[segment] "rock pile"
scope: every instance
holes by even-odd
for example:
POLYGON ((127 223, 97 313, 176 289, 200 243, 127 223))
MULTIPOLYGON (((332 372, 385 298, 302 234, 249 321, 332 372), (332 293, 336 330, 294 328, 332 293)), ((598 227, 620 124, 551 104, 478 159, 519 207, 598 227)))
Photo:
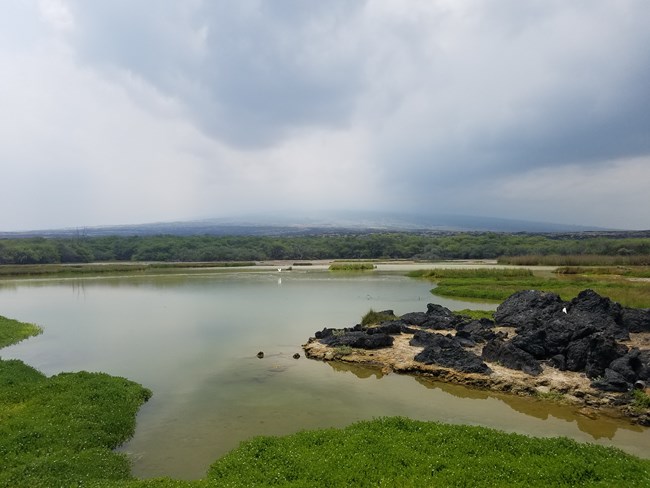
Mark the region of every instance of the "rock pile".
MULTIPOLYGON (((330 347, 345 346, 362 349, 376 349, 392 347, 395 335, 412 334, 410 345, 424 348, 413 357, 416 362, 428 365, 433 364, 465 373, 491 374, 491 369, 485 362, 494 363, 535 376, 543 371, 544 364, 562 371, 582 372, 592 381, 591 386, 604 391, 621 392, 650 383, 650 350, 627 346, 631 333, 650 332, 650 309, 630 309, 586 289, 570 302, 563 302, 559 296, 553 293, 528 290, 515 293, 499 305, 494 315, 495 320, 476 320, 454 313, 441 305, 427 304, 427 312, 413 312, 402 315, 399 319, 386 321, 378 325, 336 329, 325 328, 315 334, 315 339, 330 347), (510 337, 500 327, 515 327, 515 336, 510 337)), ((384 311, 389 315, 393 315, 393 311, 384 311)))

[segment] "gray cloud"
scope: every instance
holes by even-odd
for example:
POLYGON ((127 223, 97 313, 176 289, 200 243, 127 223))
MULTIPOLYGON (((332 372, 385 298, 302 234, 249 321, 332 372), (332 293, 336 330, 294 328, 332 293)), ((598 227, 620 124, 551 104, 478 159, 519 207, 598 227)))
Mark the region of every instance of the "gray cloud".
MULTIPOLYGON (((650 207, 650 197, 637 184, 650 178, 650 4, 644 0, 539 1, 495 0, 488 2, 449 1, 335 0, 327 2, 242 0, 134 1, 33 0, 4 2, 0 8, 0 167, 11 193, 28 174, 55 175, 62 189, 72 180, 87 203, 82 212, 42 181, 39 188, 49 201, 33 207, 17 190, 13 196, 33 222, 46 210, 58 208, 61 222, 113 223, 215 216, 263 209, 273 212, 314 209, 439 210, 461 213, 616 226, 624 214, 628 226, 650 228, 648 217, 635 209, 650 207), (562 193, 539 186, 552 184, 554 175, 563 178, 562 193), (532 193, 534 189, 553 196, 549 202, 532 193), (626 196, 617 200, 610 188, 626 196)), ((38 227, 15 220, 0 226, 38 227)))
POLYGON ((73 12, 81 25, 72 39, 85 61, 92 64, 101 63, 128 70, 186 104, 198 124, 212 136, 238 147, 259 147, 274 143, 293 128, 313 125, 335 126, 346 122, 354 108, 354 96, 360 89, 360 65, 354 47, 339 39, 363 6, 363 2, 343 0, 317 4, 297 1, 265 2, 248 0, 240 2, 219 1, 209 2, 139 2, 104 2, 101 7, 82 1, 75 2, 73 12))

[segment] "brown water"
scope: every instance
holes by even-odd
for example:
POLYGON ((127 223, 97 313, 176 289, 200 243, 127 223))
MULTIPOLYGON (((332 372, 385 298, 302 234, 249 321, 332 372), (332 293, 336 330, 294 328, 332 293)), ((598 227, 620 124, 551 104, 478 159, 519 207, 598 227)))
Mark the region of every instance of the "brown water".
POLYGON ((136 477, 169 476, 188 479, 202 477, 211 462, 251 436, 266 434, 280 435, 317 427, 341 427, 356 421, 380 416, 401 415, 417 419, 480 425, 537 436, 562 436, 617 447, 635 454, 650 458, 650 433, 645 429, 609 418, 590 419, 576 413, 575 409, 539 401, 491 393, 394 374, 387 375, 370 368, 291 358, 311 334, 325 326, 353 326, 368 309, 394 309, 397 314, 426 309, 426 302, 435 302, 455 310, 466 308, 493 309, 493 305, 442 299, 429 294, 430 284, 389 273, 343 274, 303 270, 266 272, 230 272, 101 278, 0 281, 0 314, 43 325, 45 334, 0 351, 3 358, 19 358, 49 374, 78 370, 103 371, 135 380, 154 390, 154 397, 140 410, 135 437, 121 449, 133 457, 136 477), (255 356, 259 350, 266 352, 262 360, 255 356))

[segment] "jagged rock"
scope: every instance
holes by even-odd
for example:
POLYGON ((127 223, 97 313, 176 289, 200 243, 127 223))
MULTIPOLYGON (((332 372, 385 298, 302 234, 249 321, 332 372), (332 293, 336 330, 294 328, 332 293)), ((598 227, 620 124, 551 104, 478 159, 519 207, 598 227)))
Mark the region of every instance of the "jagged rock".
POLYGON ((537 359, 542 359, 546 358, 550 355, 545 346, 547 338, 547 334, 545 330, 539 329, 517 335, 511 340, 511 344, 527 352, 537 359))
POLYGON ((565 356, 561 354, 557 354, 549 359, 549 364, 557 369, 561 371, 565 371, 567 369, 565 356))
POLYGON ((634 348, 629 351, 624 355, 616 359, 609 364, 609 368, 617 372, 627 381, 632 384, 638 381, 646 381, 650 379, 650 350, 641 350, 634 348))
POLYGON ((435 304, 427 303, 426 321, 420 325, 427 328, 439 330, 450 329, 454 329, 455 326, 463 322, 463 318, 455 314, 445 307, 435 304))
POLYGON ((324 328, 320 331, 315 332, 315 338, 317 339, 321 339, 326 338, 332 335, 334 329, 330 328, 324 328))
POLYGON ((624 308, 621 315, 621 324, 630 332, 636 333, 645 332, 650 332, 650 309, 638 309, 624 308))
MULTIPOLYGON (((606 331, 618 339, 623 340, 629 339, 628 329, 625 325, 624 320, 624 308, 619 304, 606 297, 603 297, 591 289, 588 289, 581 292, 568 304, 569 316, 584 315, 586 319, 592 321, 591 325, 600 331, 606 331)), ((631 318, 630 314, 627 318, 631 318)))
POLYGON ((528 374, 535 376, 539 375, 542 371, 540 363, 529 353, 515 346, 511 342, 507 342, 497 339, 487 342, 482 351, 482 358, 487 361, 496 362, 506 367, 513 369, 520 370, 528 374))
POLYGON ((409 330, 404 323, 400 320, 396 320, 392 321, 387 321, 383 322, 376 326, 370 327, 364 329, 366 333, 371 335, 380 333, 387 334, 398 334, 403 333, 404 329, 409 330))
POLYGON ((639 368, 637 372, 637 376, 639 380, 646 382, 650 382, 650 350, 640 350, 638 356, 639 363, 639 368))
POLYGON ((603 376, 596 379, 591 383, 591 386, 601 390, 615 392, 625 392, 630 390, 632 386, 622 375, 612 369, 606 368, 603 376))
POLYGON ((584 371, 586 365, 589 352, 589 346, 590 338, 584 338, 577 341, 571 342, 567 347, 565 353, 566 363, 566 369, 570 371, 584 371))
POLYGON ((423 312, 412 312, 404 314, 399 319, 408 325, 421 326, 428 320, 428 316, 423 312))
POLYGON ((320 342, 331 347, 346 346, 364 349, 377 349, 392 346, 394 339, 389 335, 381 333, 373 334, 368 334, 362 331, 342 330, 332 333, 320 339, 320 342))
POLYGON ((460 333, 462 337, 467 333, 466 337, 477 343, 483 343, 495 339, 497 334, 491 329, 495 326, 494 322, 488 319, 481 319, 477 320, 472 320, 468 322, 459 324, 457 327, 457 337, 460 333))
POLYGON ((460 343, 452 337, 444 336, 440 334, 430 333, 419 331, 421 334, 415 334, 419 337, 414 337, 411 341, 411 345, 425 345, 424 350, 417 354, 414 359, 419 362, 426 364, 436 364, 440 366, 451 368, 466 373, 480 373, 487 374, 491 371, 486 364, 475 354, 464 349, 460 343))
POLYGON ((620 320, 621 314, 623 309, 621 305, 606 297, 602 296, 590 289, 586 289, 579 293, 575 298, 571 300, 567 309, 571 312, 582 311, 603 316, 608 316, 616 320, 620 320))
POLYGON ((463 331, 457 331, 455 336, 455 340, 462 346, 468 348, 476 346, 476 341, 473 340, 472 336, 469 332, 463 331))
POLYGON ((497 307, 494 317, 497 324, 519 327, 526 326, 533 326, 548 321, 559 314, 563 314, 562 310, 566 305, 557 294, 532 290, 525 290, 513 294, 497 307))
POLYGON ((589 345, 589 349, 587 361, 585 368, 585 372, 588 377, 592 378, 603 375, 611 362, 619 358, 627 353, 628 348, 621 344, 617 343, 613 337, 602 333, 598 333, 591 337, 589 345))

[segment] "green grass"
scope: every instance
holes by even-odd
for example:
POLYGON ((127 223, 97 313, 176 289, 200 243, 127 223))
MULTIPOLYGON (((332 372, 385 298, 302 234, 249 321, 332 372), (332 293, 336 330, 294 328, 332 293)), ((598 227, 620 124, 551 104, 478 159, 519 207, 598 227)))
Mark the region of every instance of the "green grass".
POLYGON ((395 315, 383 313, 384 312, 376 312, 371 308, 362 318, 361 325, 375 325, 385 321, 396 320, 397 318, 395 315))
POLYGON ((0 265, 0 277, 40 276, 45 275, 60 275, 99 274, 144 272, 154 270, 194 269, 199 268, 222 268, 254 266, 256 262, 180 262, 168 263, 164 262, 156 263, 134 263, 122 262, 122 263, 92 264, 41 264, 19 265, 0 265))
POLYGON ((614 255, 586 254, 570 254, 564 255, 552 254, 548 255, 530 254, 532 255, 514 256, 504 256, 498 258, 498 263, 503 264, 533 266, 537 265, 560 266, 615 266, 619 265, 626 266, 650 266, 650 254, 614 255))
POLYGON ((631 278, 650 278, 650 266, 636 266, 632 267, 628 266, 611 266, 607 267, 597 266, 592 267, 576 266, 568 266, 564 267, 561 267, 556 270, 556 274, 573 275, 579 274, 586 275, 594 275, 621 276, 631 278))
POLYGON ((424 270, 409 274, 409 276, 426 278, 438 284, 431 292, 441 296, 499 302, 504 300, 515 292, 527 289, 534 289, 557 293, 564 300, 570 300, 583 290, 589 288, 620 303, 625 306, 643 308, 650 307, 650 281, 633 281, 615 276, 605 276, 585 274, 560 274, 545 276, 523 269, 484 269, 452 270, 440 269, 438 270, 424 270))
POLYGON ((14 344, 32 336, 42 333, 42 329, 38 325, 21 322, 1 316, 0 317, 0 348, 14 344))
POLYGON ((342 430, 332 429, 304 432, 282 438, 260 437, 244 443, 241 447, 214 463, 207 476, 218 486, 286 486, 299 487, 322 486, 360 486, 364 487, 387 486, 411 487, 438 486, 474 487, 495 486, 525 487, 572 486, 647 486, 650 482, 650 461, 637 459, 618 450, 574 442, 565 438, 541 439, 500 432, 482 427, 454 426, 396 418, 384 418, 352 425, 342 430))
MULTIPOLYGON (((150 391, 129 380, 100 373, 63 373, 49 378, 20 360, 0 360, 0 487, 31 487, 81 486, 95 480, 131 480, 129 459, 124 455, 113 452, 113 449, 132 436, 135 428, 135 416, 141 404, 151 396, 150 391)), ((0 346, 4 347, 42 331, 38 326, 0 317, 0 346)))
POLYGON ((650 396, 644 391, 637 389, 633 389, 633 398, 632 407, 636 409, 641 410, 650 409, 650 396))
POLYGON ((63 373, 49 378, 18 360, 0 360, 0 487, 28 487, 77 486, 81 481, 130 479, 130 462, 127 456, 111 451, 134 434, 135 416, 141 404, 150 397, 150 391, 133 382, 101 373, 63 373))
POLYGON ((329 271, 361 271, 374 270, 376 265, 369 263, 334 263, 329 266, 329 271))
POLYGON ((469 317, 476 320, 484 318, 490 320, 494 320, 494 311, 486 310, 479 310, 463 309, 454 313, 461 315, 469 317))
POLYGON ((522 268, 487 268, 465 269, 455 269, 439 268, 441 269, 419 270, 415 270, 406 274, 410 277, 431 279, 433 280, 445 278, 457 278, 500 279, 526 277, 532 277, 533 273, 531 270, 522 268))

